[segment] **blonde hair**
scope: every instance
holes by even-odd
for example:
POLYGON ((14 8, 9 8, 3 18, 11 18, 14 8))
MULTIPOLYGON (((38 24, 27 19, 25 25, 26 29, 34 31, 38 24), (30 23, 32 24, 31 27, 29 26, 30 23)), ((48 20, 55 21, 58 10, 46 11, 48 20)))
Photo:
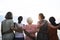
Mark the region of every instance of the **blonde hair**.
POLYGON ((27 19, 27 23, 33 23, 33 21, 31 17, 28 17, 27 19))

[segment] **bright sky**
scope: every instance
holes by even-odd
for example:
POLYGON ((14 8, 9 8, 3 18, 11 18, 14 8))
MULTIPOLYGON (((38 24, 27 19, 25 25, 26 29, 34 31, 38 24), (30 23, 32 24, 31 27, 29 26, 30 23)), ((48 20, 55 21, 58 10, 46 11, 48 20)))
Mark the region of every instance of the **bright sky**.
POLYGON ((33 18, 35 22, 39 19, 37 18, 39 13, 42 13, 40 12, 44 13, 45 16, 47 20, 48 20, 50 16, 54 16, 57 20, 57 23, 60 22, 60 14, 59 16, 60 12, 60 0, 0 0, 0 15, 4 15, 5 17, 5 14, 9 11, 11 11, 12 12, 14 16, 20 16, 20 15, 28 17, 32 17, 33 18))
POLYGON ((0 15, 4 15, 9 11, 11 11, 12 12, 14 16, 20 16, 20 15, 28 17, 32 17, 34 20, 35 23, 37 19, 39 13, 42 13, 40 12, 44 13, 44 16, 45 14, 47 21, 50 16, 54 16, 57 20, 57 22, 60 22, 60 14, 59 16, 60 12, 60 0, 0 0, 0 15))
POLYGON ((20 16, 18 15, 26 16, 30 17, 30 16, 35 20, 37 20, 38 13, 42 12, 42 14, 43 12, 46 17, 47 20, 50 16, 54 16, 57 20, 58 19, 57 21, 60 22, 59 19, 60 20, 59 17, 60 19, 60 14, 59 16, 60 12, 60 0, 0 0, 0 15, 4 15, 9 11, 11 11, 12 12, 14 16, 20 16))

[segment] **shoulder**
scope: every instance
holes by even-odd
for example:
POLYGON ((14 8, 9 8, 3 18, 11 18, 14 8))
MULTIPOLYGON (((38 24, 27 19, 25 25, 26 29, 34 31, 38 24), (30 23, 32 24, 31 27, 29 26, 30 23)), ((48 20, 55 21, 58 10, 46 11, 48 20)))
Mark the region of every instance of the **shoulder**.
POLYGON ((44 23, 48 23, 48 21, 46 20, 44 20, 44 23))
POLYGON ((1 23, 1 26, 4 22, 4 19, 1 23))
POLYGON ((4 23, 5 25, 6 20, 4 20, 0 23, 3 24, 4 23))
POLYGON ((7 23, 13 23, 13 20, 11 19, 7 20, 4 21, 7 23))
POLYGON ((4 22, 6 20, 1 21, 4 22))

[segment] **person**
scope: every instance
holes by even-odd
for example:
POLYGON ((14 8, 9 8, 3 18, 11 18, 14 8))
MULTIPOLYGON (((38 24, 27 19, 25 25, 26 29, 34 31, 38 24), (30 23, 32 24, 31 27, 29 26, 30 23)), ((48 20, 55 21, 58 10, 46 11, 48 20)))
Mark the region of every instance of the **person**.
POLYGON ((35 40, 35 36, 36 30, 36 25, 31 23, 33 23, 33 21, 31 17, 28 17, 27 19, 27 23, 28 23, 25 27, 24 29, 26 33, 25 32, 26 36, 26 39, 24 40, 35 40))
POLYGON ((56 29, 60 27, 58 26, 54 26, 51 24, 46 20, 45 19, 45 15, 44 17, 43 13, 39 13, 38 19, 39 17, 38 26, 37 28, 39 29, 37 35, 37 40, 51 40, 49 39, 50 37, 49 32, 50 34, 49 28, 50 30, 49 26, 50 27, 54 29, 56 29))
POLYGON ((45 15, 44 17, 43 13, 39 13, 38 20, 39 18, 38 24, 37 25, 39 26, 37 26, 39 30, 38 29, 37 36, 37 40, 49 40, 48 31, 48 23, 45 19, 45 15))
POLYGON ((3 20, 1 24, 1 28, 2 40, 13 40, 14 36, 13 30, 11 30, 11 27, 15 26, 14 25, 13 19, 12 12, 7 12, 6 17, 5 15, 5 20, 3 20))
POLYGON ((23 17, 21 16, 19 16, 18 19, 18 23, 14 23, 15 26, 16 27, 12 29, 15 30, 15 39, 13 40, 24 40, 24 36, 22 28, 24 27, 24 24, 22 24, 23 17))
POLYGON ((60 23, 56 24, 55 20, 56 22, 56 20, 53 16, 49 18, 50 23, 55 26, 58 26, 59 24, 60 23))
MULTIPOLYGON (((49 36, 50 40, 59 40, 57 33, 57 29, 60 29, 58 28, 51 28, 50 26, 49 33, 50 38, 49 36)), ((55 24, 57 23, 55 21, 57 20, 53 17, 51 17, 50 16, 49 21, 53 26, 59 26, 59 24, 55 24)))

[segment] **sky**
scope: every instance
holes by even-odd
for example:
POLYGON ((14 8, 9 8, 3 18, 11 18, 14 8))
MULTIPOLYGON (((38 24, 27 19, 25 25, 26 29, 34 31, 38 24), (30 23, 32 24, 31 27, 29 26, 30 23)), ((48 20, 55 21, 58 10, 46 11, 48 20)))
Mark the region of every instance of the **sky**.
MULTIPOLYGON (((5 16, 8 11, 11 11, 13 14, 13 16, 20 16, 21 15, 25 17, 32 17, 34 20, 38 20, 38 18, 37 18, 39 13, 43 13, 45 16, 47 20, 48 20, 50 16, 54 16, 57 20, 57 22, 60 22, 60 14, 59 16, 60 12, 59 9, 60 11, 60 0, 0 0, 0 15, 4 15, 5 16)), ((33 22, 35 23, 37 21, 33 22)))
POLYGON ((17 21, 17 17, 22 15, 24 18, 23 23, 27 23, 25 22, 28 17, 32 17, 32 18, 34 21, 35 24, 38 20, 38 15, 39 13, 43 13, 45 16, 47 21, 49 18, 49 17, 54 16, 56 18, 56 22, 59 23, 60 21, 60 0, 0 0, 0 23, 4 18, 4 17, 8 11, 11 11, 13 13, 14 21, 17 21))

